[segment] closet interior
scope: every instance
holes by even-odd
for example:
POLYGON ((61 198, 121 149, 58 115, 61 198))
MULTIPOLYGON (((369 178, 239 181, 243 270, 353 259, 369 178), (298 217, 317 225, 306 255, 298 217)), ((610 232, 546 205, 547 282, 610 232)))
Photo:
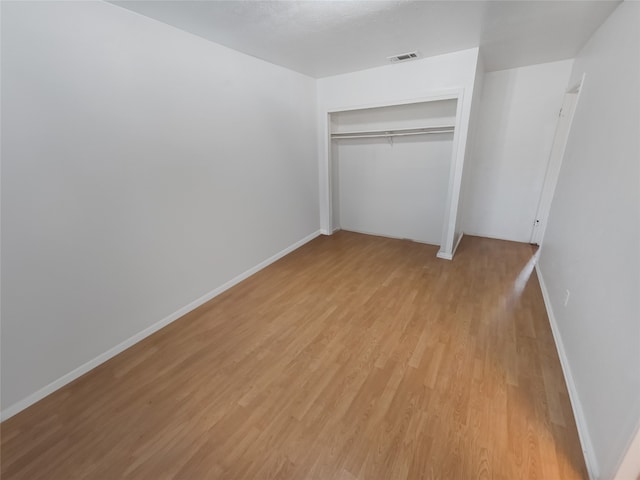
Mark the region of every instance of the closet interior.
POLYGON ((331 183, 331 209, 333 230, 344 230, 410 240, 435 245, 444 244, 443 236, 447 230, 446 223, 450 217, 447 211, 451 191, 452 161, 455 152, 454 143, 458 102, 455 98, 396 105, 329 112, 331 183))

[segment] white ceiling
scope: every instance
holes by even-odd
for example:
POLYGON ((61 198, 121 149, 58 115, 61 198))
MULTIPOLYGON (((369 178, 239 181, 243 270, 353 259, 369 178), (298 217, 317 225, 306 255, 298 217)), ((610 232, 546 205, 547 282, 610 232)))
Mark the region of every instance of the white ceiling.
POLYGON ((351 1, 267 1, 124 0, 112 3, 242 52, 317 78, 386 64, 386 56, 417 50, 425 57, 480 46, 487 70, 491 71, 570 58, 574 56, 590 36, 615 8, 620 1, 533 1, 521 0, 499 1, 389 1, 385 0, 351 1))

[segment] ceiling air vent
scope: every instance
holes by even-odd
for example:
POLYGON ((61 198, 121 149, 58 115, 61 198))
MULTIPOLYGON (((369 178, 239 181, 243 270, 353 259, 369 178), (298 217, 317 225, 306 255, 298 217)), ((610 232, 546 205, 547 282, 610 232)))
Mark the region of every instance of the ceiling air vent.
POLYGON ((412 52, 408 52, 388 57, 386 58, 392 63, 402 62, 419 58, 419 54, 416 50, 412 52))

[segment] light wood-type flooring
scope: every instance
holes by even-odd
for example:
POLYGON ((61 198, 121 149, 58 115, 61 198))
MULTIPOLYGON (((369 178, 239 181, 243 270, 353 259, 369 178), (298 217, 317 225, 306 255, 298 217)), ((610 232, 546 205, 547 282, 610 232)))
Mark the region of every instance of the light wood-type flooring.
POLYGON ((297 479, 345 480, 420 479, 464 480, 469 479, 583 479, 587 476, 568 395, 535 273, 531 274, 533 250, 529 245, 465 236, 453 262, 436 259, 437 246, 343 232, 311 242, 2 424, 2 479, 297 479))

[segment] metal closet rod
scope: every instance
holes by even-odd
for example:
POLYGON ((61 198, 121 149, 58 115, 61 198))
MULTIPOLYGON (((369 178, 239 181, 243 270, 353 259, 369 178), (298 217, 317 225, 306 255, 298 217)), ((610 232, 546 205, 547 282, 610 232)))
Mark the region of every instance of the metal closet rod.
POLYGON ((401 131, 403 130, 392 131, 394 130, 386 131, 367 132, 357 133, 335 133, 330 136, 334 139, 366 138, 386 137, 407 136, 428 134, 451 133, 454 131, 454 127, 447 127, 445 128, 420 129, 401 131))

